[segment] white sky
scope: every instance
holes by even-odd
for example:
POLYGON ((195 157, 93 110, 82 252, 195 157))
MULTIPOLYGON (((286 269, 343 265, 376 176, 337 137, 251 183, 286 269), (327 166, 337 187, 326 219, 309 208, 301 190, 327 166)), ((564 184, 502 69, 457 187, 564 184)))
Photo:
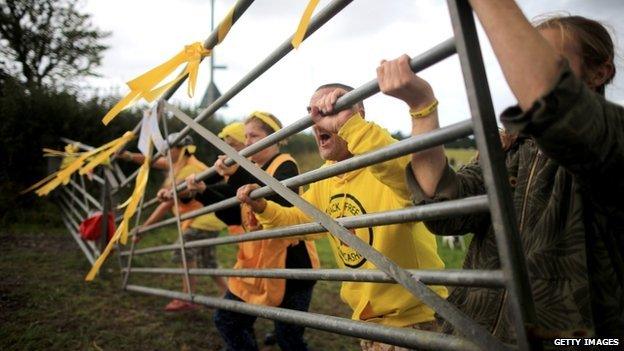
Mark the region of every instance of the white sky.
MULTIPOLYGON (((317 86, 330 82, 340 82, 356 87, 376 77, 375 70, 381 59, 391 59, 405 53, 413 57, 453 35, 445 0, 396 0, 390 1, 356 0, 284 58, 229 102, 219 113, 227 120, 241 119, 254 110, 271 111, 287 125, 304 116, 310 96, 317 86)), ((103 77, 87 79, 90 86, 123 94, 128 91, 125 82, 163 62, 181 50, 185 44, 204 40, 210 34, 210 0, 132 0, 87 0, 83 10, 91 14, 94 25, 113 34, 106 42, 110 46, 98 71, 103 77)), ((266 57, 295 31, 307 0, 256 0, 233 27, 224 41, 214 51, 216 63, 227 65, 227 70, 215 70, 215 82, 222 94, 266 57)), ((529 18, 548 12, 566 12, 596 19, 610 26, 616 37, 616 64, 618 72, 624 72, 622 53, 624 0, 567 0, 533 1, 524 0, 519 3, 529 18)), ((419 74, 431 83, 440 102, 439 113, 442 125, 447 125, 470 117, 458 59, 456 55, 419 74)), ((401 101, 379 94, 365 101, 367 119, 372 120, 392 131, 401 131, 406 135, 410 130, 410 119, 406 112, 407 108, 401 101)), ((496 113, 516 102, 506 84, 485 37, 479 33, 496 113)), ((198 105, 209 81, 209 60, 205 59, 201 66, 195 96, 191 99, 186 94, 186 83, 174 96, 173 100, 185 104, 198 105)), ((620 73, 607 92, 608 99, 624 103, 624 74, 620 73)), ((215 19, 217 23, 236 1, 216 0, 215 19)), ((322 0, 315 12, 328 4, 330 0, 322 0)))

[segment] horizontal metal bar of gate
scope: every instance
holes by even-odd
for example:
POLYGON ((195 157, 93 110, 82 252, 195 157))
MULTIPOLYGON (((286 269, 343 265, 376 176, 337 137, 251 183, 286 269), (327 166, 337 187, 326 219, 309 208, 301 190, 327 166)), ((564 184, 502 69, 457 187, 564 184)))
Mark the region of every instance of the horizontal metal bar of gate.
MULTIPOLYGON (((295 268, 281 269, 270 268, 266 269, 230 269, 220 268, 210 269, 190 268, 189 275, 195 275, 239 277, 274 278, 305 280, 341 281, 388 283, 396 282, 382 271, 371 269, 356 270, 352 269, 299 269, 295 268)), ((428 285, 470 286, 479 287, 505 287, 503 272, 499 270, 477 270, 445 269, 443 270, 407 270, 414 278, 428 285)), ((181 275, 185 273, 185 269, 177 268, 134 267, 130 269, 131 273, 166 274, 181 275)), ((127 268, 121 271, 127 272, 127 268)))
POLYGON ((64 202, 65 200, 61 199, 61 201, 57 203, 61 211, 64 221, 69 230, 70 228, 70 233, 74 238, 75 240, 80 241, 79 245, 82 249, 81 243, 86 244, 90 251, 92 256, 99 255, 99 250, 95 246, 93 242, 89 241, 85 241, 80 238, 78 234, 80 224, 83 219, 78 216, 78 222, 71 216, 72 213, 75 217, 77 215, 71 211, 76 209, 71 207, 68 203, 64 202))
POLYGON ((89 250, 76 231, 69 222, 67 218, 65 218, 67 214, 63 214, 61 217, 63 222, 67 229, 78 245, 79 247, 83 252, 88 261, 93 265, 95 261, 95 260, 91 251, 89 250))
MULTIPOLYGON (((458 123, 400 141, 388 146, 365 154, 352 157, 346 160, 293 177, 283 181, 282 184, 292 188, 305 185, 350 171, 368 166, 443 144, 447 142, 472 134, 472 127, 470 119, 458 123)), ((181 215, 182 220, 193 218, 201 215, 234 206, 239 205, 238 200, 234 197, 181 215)), ((175 223, 175 218, 170 218, 139 229, 138 233, 144 233, 154 229, 175 223)), ((266 186, 251 193, 251 198, 265 197, 274 194, 273 190, 266 186)))
MULTIPOLYGON (((308 115, 249 146, 240 151, 241 156, 248 157, 264 149, 306 129, 313 125, 312 118, 308 115)), ((438 62, 443 60, 449 57, 455 53, 455 44, 453 38, 450 38, 410 60, 410 67, 414 72, 418 72, 427 68, 438 62)), ((340 97, 337 101, 334 108, 336 112, 347 108, 379 92, 378 80, 374 79, 340 97)), ((214 166, 198 174, 196 178, 199 180, 205 179, 215 174, 214 166)), ((186 184, 180 184, 176 189, 181 192, 186 188, 186 184)), ((232 160, 227 158, 225 162, 228 166, 234 164, 232 160)), ((145 203, 150 205, 154 204, 157 200, 153 199, 145 203)))
MULTIPOLYGON (((230 100, 273 66, 294 49, 291 42, 292 35, 279 46, 255 67, 216 100, 196 117, 195 121, 199 123, 216 112, 230 100)), ((311 20, 305 35, 304 40, 325 24, 348 5, 353 1, 351 0, 334 0, 329 4, 318 12, 311 20)), ((190 132, 190 128, 186 127, 179 133, 178 140, 173 141, 173 144, 190 132)), ((129 176, 127 180, 120 185, 121 188, 137 176, 139 170, 137 170, 129 176)), ((144 206, 153 204, 154 198, 144 204, 144 206)), ((155 158, 163 154, 157 153, 155 158)))
POLYGON ((71 212, 68 208, 66 204, 62 202, 57 203, 57 206, 58 204, 60 210, 63 217, 68 223, 73 230, 76 231, 78 230, 79 226, 78 222, 76 222, 71 214, 71 212))
MULTIPOLYGON (((487 196, 484 195, 436 203, 432 203, 418 206, 356 216, 338 218, 336 221, 348 229, 359 228, 417 221, 431 220, 456 216, 487 212, 488 208, 487 196)), ((249 241, 299 236, 323 232, 327 231, 318 223, 308 223, 292 226, 256 231, 238 235, 199 240, 185 243, 184 247, 189 248, 236 243, 249 241)), ((134 250, 134 255, 138 255, 179 249, 179 245, 166 245, 134 250)), ((125 251, 119 254, 126 256, 129 252, 125 251)))
POLYGON ((78 198, 67 189, 67 187, 62 187, 63 192, 59 192, 58 194, 59 198, 64 199, 68 201, 68 203, 74 203, 78 205, 84 212, 86 214, 90 213, 89 212, 87 205, 78 198))
POLYGON ((102 210, 102 207, 100 203, 83 188, 72 179, 70 179, 69 184, 71 185, 79 191, 82 195, 86 197, 86 199, 94 205, 98 210, 102 210))
POLYGON ((167 290, 134 285, 127 285, 126 290, 133 292, 178 299, 202 304, 207 306, 256 316, 268 319, 275 320, 339 334, 370 340, 374 340, 404 347, 431 350, 457 350, 474 351, 479 350, 470 340, 451 335, 418 330, 410 328, 398 328, 337 317, 276 307, 258 305, 195 294, 191 300, 188 294, 167 290))
POLYGON ((65 206, 64 207, 67 209, 68 213, 73 215, 73 217, 71 216, 68 217, 73 220, 71 221, 77 220, 77 222, 75 222, 76 228, 78 228, 78 223, 82 222, 86 217, 86 215, 82 216, 74 206, 72 206, 70 201, 66 198, 62 196, 57 197, 61 201, 57 204, 65 206))

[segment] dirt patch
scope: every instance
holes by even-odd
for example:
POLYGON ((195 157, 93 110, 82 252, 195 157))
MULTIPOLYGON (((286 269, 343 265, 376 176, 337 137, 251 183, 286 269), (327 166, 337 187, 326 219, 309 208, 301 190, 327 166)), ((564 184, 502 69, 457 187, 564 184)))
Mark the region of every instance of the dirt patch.
POLYGON ((72 250, 77 249, 74 239, 68 234, 64 235, 44 233, 45 232, 29 232, 25 233, 5 232, 0 234, 0 248, 4 250, 5 249, 18 248, 35 249, 42 252, 60 253, 70 249, 72 250))

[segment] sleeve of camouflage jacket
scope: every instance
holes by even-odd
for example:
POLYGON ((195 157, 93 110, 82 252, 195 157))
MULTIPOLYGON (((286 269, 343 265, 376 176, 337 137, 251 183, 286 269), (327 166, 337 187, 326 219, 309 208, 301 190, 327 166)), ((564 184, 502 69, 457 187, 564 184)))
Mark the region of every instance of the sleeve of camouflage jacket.
POLYGON ((578 181, 604 202, 610 203, 621 201, 621 197, 624 192, 624 183, 620 178, 624 165, 624 107, 607 101, 601 96, 588 88, 581 80, 574 76, 567 64, 564 64, 561 74, 552 90, 525 112, 521 111, 517 106, 507 109, 500 118, 502 122, 508 130, 532 136, 536 141, 541 151, 577 176, 578 181))
MULTIPOLYGON (((415 205, 419 205, 462 198, 472 196, 482 195, 486 193, 480 166, 477 160, 474 160, 461 168, 456 172, 447 164, 446 168, 437 186, 434 196, 430 198, 425 195, 415 178, 409 163, 406 168, 406 175, 407 183, 412 195, 412 201, 415 205)), ((428 229, 435 234, 440 235, 462 235, 470 233, 478 234, 483 233, 487 230, 489 221, 489 215, 485 214, 471 215, 448 218, 440 220, 426 221, 425 223, 428 229)))

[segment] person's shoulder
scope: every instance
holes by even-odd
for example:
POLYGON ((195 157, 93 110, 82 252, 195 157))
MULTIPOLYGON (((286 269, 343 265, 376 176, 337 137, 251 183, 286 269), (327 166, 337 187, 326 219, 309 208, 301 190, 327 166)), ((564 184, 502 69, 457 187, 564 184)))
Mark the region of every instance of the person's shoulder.
POLYGON ((293 160, 287 160, 283 162, 282 162, 278 168, 283 168, 281 167, 288 168, 298 168, 298 167, 297 163, 293 160))
POLYGON ((277 179, 281 180, 293 177, 298 175, 299 174, 299 170, 297 164, 292 161, 288 160, 279 165, 279 166, 274 173, 274 175, 277 179))
POLYGON ((276 169, 277 172, 284 172, 288 171, 290 172, 295 171, 298 175, 298 166, 296 162, 293 157, 289 154, 281 154, 285 156, 286 156, 276 169))
POLYGON ((187 162, 187 164, 191 164, 194 166, 203 170, 209 168, 205 163, 197 158, 193 155, 192 155, 187 162))

